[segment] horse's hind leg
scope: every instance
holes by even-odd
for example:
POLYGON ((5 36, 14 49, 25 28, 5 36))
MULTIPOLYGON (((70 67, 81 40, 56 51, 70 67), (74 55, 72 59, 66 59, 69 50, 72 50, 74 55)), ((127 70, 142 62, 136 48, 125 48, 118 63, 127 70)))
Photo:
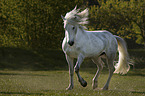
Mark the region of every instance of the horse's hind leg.
POLYGON ((96 73, 93 79, 92 84, 93 89, 97 88, 98 86, 98 78, 100 74, 101 70, 102 72, 103 66, 101 63, 102 63, 101 57, 98 58, 93 58, 92 61, 97 65, 97 69, 98 68, 96 73))
POLYGON ((107 58, 107 60, 109 71, 109 76, 107 81, 104 87, 103 86, 103 90, 108 90, 109 84, 114 71, 113 60, 114 62, 114 56, 111 58, 107 58))
POLYGON ((78 58, 77 62, 74 68, 75 71, 77 75, 78 79, 78 80, 83 87, 86 87, 87 86, 87 82, 80 76, 79 71, 80 66, 82 63, 84 59, 83 55, 80 54, 78 58))

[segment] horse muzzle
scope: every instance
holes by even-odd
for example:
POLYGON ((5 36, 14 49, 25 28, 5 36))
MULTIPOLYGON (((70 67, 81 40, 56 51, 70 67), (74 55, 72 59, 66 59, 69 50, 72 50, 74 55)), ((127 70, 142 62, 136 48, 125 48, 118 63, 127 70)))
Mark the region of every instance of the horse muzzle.
POLYGON ((70 41, 67 43, 71 46, 73 46, 74 42, 75 41, 70 41))

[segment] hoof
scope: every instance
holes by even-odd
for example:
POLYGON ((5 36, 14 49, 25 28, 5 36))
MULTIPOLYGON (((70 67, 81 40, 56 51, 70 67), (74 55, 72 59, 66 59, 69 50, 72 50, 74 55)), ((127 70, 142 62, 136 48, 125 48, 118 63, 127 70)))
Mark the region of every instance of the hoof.
POLYGON ((94 81, 93 79, 92 88, 95 89, 98 87, 98 81, 94 81))
POLYGON ((69 87, 65 89, 67 90, 72 90, 73 88, 73 86, 69 86, 69 87))
POLYGON ((105 90, 103 91, 108 90, 108 88, 107 86, 107 88, 103 88, 100 90, 105 90))
POLYGON ((87 86, 87 83, 83 78, 82 81, 79 81, 82 86, 85 87, 87 86))
POLYGON ((99 86, 96 84, 92 84, 92 88, 95 89, 99 86))
POLYGON ((83 84, 80 84, 84 87, 88 86, 87 85, 87 82, 85 80, 83 84))

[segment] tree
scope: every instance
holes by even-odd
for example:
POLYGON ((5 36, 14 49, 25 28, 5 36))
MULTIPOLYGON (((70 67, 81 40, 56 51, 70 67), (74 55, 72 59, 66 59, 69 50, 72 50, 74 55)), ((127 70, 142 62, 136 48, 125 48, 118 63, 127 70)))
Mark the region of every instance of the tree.
POLYGON ((14 47, 18 46, 25 45, 22 38, 20 37, 24 37, 23 32, 23 27, 24 29, 23 24, 22 15, 19 13, 21 9, 22 8, 18 8, 22 5, 21 2, 19 2, 15 1, 15 2, 12 0, 2 0, 0 3, 0 39, 1 37, 0 44, 2 46, 16 46, 14 47), (20 44, 21 41, 24 44, 20 44))
POLYGON ((74 1, 66 0, 1 0, 0 5, 0 46, 9 47, 16 47, 35 48, 60 48, 61 46, 61 42, 64 36, 63 20, 61 19, 61 15, 65 15, 66 13, 67 12, 71 10, 77 5, 79 6, 83 4, 84 3, 83 0, 72 0, 74 1))
POLYGON ((90 11, 91 22, 93 22, 91 26, 89 26, 89 28, 93 28, 95 25, 95 29, 105 29, 110 31, 114 33, 125 38, 132 39, 136 39, 136 42, 141 44, 145 44, 145 1, 143 0, 132 0, 128 1, 120 0, 104 0, 106 1, 101 1, 98 3, 102 6, 91 6, 90 11), (95 23, 96 22, 98 23, 95 23))

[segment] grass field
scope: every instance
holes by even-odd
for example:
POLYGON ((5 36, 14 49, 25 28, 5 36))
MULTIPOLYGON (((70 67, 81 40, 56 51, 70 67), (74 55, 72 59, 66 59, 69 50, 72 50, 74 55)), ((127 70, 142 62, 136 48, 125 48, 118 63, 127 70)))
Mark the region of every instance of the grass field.
MULTIPOLYGON (((134 70, 132 67, 128 74, 123 76, 115 74, 114 74, 110 83, 109 90, 107 91, 102 91, 98 89, 97 90, 93 90, 91 86, 93 76, 94 76, 96 72, 96 68, 95 64, 88 60, 84 62, 81 67, 80 73, 84 79, 88 82, 88 86, 84 88, 81 86, 77 80, 76 75, 74 75, 74 89, 70 91, 66 91, 65 88, 68 87, 69 81, 68 67, 63 52, 60 50, 35 50, 35 51, 16 48, 0 48, 0 95, 9 96, 26 96, 24 95, 37 96, 43 95, 50 96, 145 96, 145 54, 145 50, 141 49, 142 50, 129 50, 130 56, 132 60, 134 63, 134 70)), ((105 67, 101 74, 100 78, 99 79, 99 88, 102 88, 106 82, 106 81, 108 77, 108 69, 105 67)))
MULTIPOLYGON (((93 90, 91 86, 91 82, 96 70, 95 68, 90 68, 88 69, 82 69, 80 73, 88 83, 88 86, 85 88, 82 87, 77 80, 76 75, 74 77, 74 89, 70 91, 66 91, 65 89, 68 85, 69 81, 68 71, 61 70, 57 71, 58 70, 54 71, 0 71, 0 95, 5 95, 9 96, 9 95, 13 96, 24 95, 37 96, 41 95, 52 96, 144 96, 145 94, 145 69, 135 70, 131 70, 127 75, 123 76, 118 75, 114 74, 114 76, 113 76, 110 84, 109 91, 93 90)), ((107 69, 104 69, 99 79, 99 88, 103 87, 106 81, 108 76, 108 72, 107 69)))

